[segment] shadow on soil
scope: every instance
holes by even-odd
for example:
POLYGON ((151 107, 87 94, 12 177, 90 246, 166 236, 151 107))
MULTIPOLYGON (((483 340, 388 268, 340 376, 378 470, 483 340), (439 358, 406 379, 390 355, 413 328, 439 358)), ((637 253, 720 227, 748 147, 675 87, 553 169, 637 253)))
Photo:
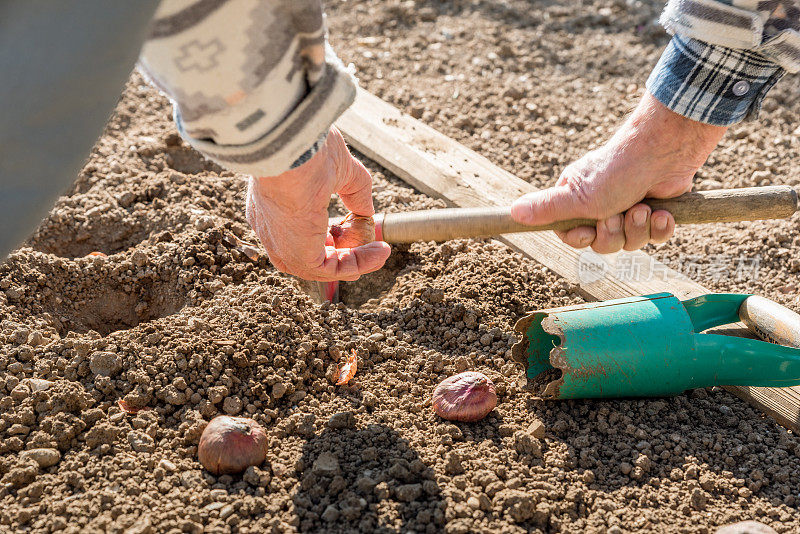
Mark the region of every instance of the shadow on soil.
POLYGON ((379 533, 400 532, 437 532, 443 527, 445 504, 432 470, 424 464, 410 444, 389 427, 374 424, 360 429, 327 429, 321 434, 312 438, 304 447, 299 475, 300 485, 293 498, 302 532, 375 532, 379 533))
POLYGON ((417 268, 418 257, 409 251, 408 245, 395 245, 391 254, 384 267, 377 271, 363 276, 355 282, 340 282, 339 287, 339 300, 350 308, 359 309, 372 299, 378 299, 392 288, 401 274, 417 268))

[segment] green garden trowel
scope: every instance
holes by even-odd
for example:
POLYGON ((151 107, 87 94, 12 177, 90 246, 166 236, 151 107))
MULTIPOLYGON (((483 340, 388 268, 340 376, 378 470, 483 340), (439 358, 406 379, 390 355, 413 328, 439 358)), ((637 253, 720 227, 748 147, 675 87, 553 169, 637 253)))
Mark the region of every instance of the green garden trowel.
POLYGON ((529 388, 545 399, 644 397, 677 395, 688 389, 722 385, 782 387, 800 385, 800 347, 800 325, 800 315, 768 299, 741 294, 709 294, 682 301, 668 293, 649 295, 538 311, 519 320, 514 329, 524 337, 512 349, 514 359, 524 365, 529 388), (753 339, 700 332, 718 326, 741 321, 760 337, 773 343, 753 339))

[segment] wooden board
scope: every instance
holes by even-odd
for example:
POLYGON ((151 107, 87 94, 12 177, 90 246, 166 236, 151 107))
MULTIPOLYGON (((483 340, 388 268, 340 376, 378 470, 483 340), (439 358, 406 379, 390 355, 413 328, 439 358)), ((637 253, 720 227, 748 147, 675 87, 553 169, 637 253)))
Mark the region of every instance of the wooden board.
MULTIPOLYGON (((536 189, 530 184, 493 164, 486 158, 415 119, 366 91, 360 89, 356 101, 335 123, 350 144, 362 153, 427 195, 444 200, 451 207, 469 207, 507 205, 521 195, 536 189)), ((579 287, 584 297, 590 300, 603 300, 667 291, 683 299, 711 292, 706 288, 641 252, 599 256, 593 253, 574 249, 564 244, 551 231, 500 236, 500 240, 515 250, 537 261, 579 287)), ((776 419, 779 423, 796 432, 800 431, 800 387, 780 388, 725 387, 731 392, 776 419)))

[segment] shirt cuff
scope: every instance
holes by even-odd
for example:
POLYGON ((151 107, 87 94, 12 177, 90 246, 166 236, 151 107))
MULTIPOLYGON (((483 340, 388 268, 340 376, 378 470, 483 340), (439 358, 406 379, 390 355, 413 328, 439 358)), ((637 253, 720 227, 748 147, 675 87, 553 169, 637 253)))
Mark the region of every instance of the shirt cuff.
POLYGON ((757 117, 764 97, 785 72, 780 66, 758 54, 747 50, 741 50, 710 44, 676 35, 672 38, 646 83, 647 89, 657 100, 676 113, 699 122, 720 126, 729 126, 744 120, 752 120, 757 117))
MULTIPOLYGON (((310 159, 324 143, 331 125, 354 101, 356 93, 356 84, 354 79, 330 48, 326 47, 326 60, 322 76, 297 105, 277 126, 252 142, 243 144, 219 144, 217 140, 199 136, 197 132, 189 130, 181 114, 181 106, 174 106, 176 125, 181 136, 207 158, 229 170, 259 177, 275 176, 301 165, 310 159)), ((238 120, 235 105, 220 120, 238 120)), ((265 99, 262 105, 269 105, 275 102, 265 99)), ((212 117, 205 122, 213 127, 212 117)), ((279 102, 279 95, 275 95, 275 100, 279 102)))

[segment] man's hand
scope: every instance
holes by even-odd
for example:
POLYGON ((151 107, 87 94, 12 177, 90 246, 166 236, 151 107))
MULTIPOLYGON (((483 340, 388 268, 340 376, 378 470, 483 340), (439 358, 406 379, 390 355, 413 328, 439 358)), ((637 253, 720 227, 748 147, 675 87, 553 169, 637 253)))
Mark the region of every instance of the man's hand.
POLYGON ((336 249, 328 229, 328 206, 332 193, 337 193, 347 208, 358 215, 374 216, 371 176, 365 167, 350 154, 340 133, 333 126, 324 144, 312 158, 301 166, 274 177, 251 178, 247 192, 246 209, 247 219, 262 242, 272 263, 278 270, 296 275, 304 279, 317 281, 356 280, 362 275, 380 269, 390 254, 388 243, 377 241, 354 248, 336 249))
POLYGON ((596 227, 580 227, 558 234, 564 242, 576 248, 591 246, 597 253, 612 253, 621 249, 636 250, 649 243, 663 243, 674 233, 675 221, 669 212, 661 210, 652 213, 648 205, 638 203, 645 198, 672 198, 690 190, 695 172, 705 161, 726 131, 726 127, 712 126, 685 118, 668 109, 647 92, 634 113, 607 143, 566 167, 554 187, 522 196, 512 206, 513 219, 526 224, 539 225, 572 218, 593 218, 599 221, 596 227))

